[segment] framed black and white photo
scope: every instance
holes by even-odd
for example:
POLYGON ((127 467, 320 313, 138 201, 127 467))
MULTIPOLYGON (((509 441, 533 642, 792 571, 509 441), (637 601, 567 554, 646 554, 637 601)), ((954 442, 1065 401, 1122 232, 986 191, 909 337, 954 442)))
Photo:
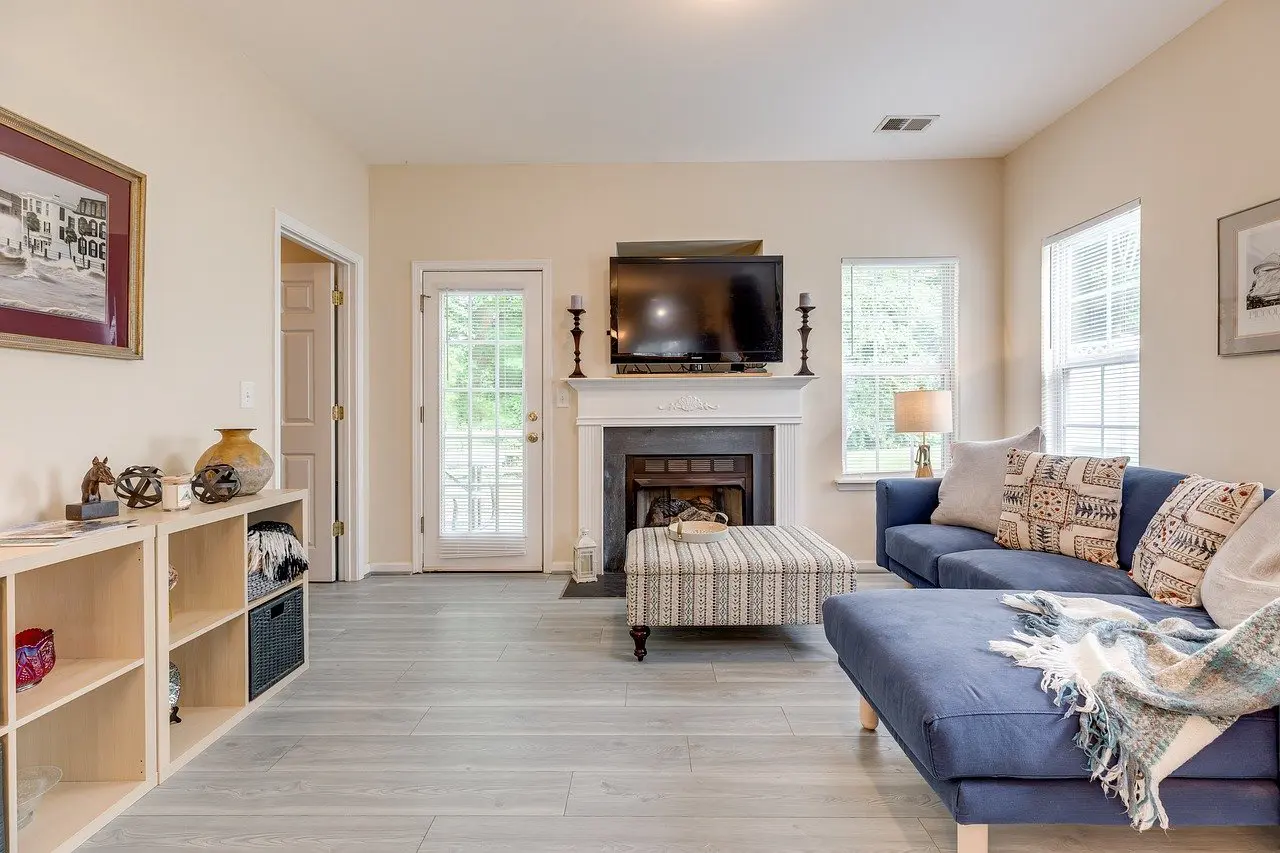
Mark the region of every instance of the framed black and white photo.
POLYGON ((1225 356, 1280 351, 1280 199, 1219 218, 1219 354, 1225 356))
POLYGON ((145 175, 0 107, 0 346, 129 359, 142 358, 142 261, 145 175))

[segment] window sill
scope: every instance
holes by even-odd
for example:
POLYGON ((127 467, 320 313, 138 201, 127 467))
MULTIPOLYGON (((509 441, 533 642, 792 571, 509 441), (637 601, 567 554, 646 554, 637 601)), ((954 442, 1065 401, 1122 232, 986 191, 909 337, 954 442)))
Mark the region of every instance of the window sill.
MULTIPOLYGON (((874 475, 854 476, 842 476, 835 479, 834 483, 837 491, 848 492, 875 491, 877 481, 884 479, 915 479, 914 472, 895 472, 874 475)), ((943 476, 943 471, 938 471, 934 476, 939 477, 943 476)))
POLYGON ((837 491, 875 491, 877 480, 897 478, 909 478, 914 475, 908 473, 894 473, 851 476, 840 476, 834 481, 837 491))

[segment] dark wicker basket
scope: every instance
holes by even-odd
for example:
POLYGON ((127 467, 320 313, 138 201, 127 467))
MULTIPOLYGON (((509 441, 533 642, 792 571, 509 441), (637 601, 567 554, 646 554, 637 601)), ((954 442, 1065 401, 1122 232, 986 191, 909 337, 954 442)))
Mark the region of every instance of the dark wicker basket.
POLYGON ((257 698, 302 664, 305 658, 303 603, 303 589, 298 587, 249 611, 249 701, 257 698))

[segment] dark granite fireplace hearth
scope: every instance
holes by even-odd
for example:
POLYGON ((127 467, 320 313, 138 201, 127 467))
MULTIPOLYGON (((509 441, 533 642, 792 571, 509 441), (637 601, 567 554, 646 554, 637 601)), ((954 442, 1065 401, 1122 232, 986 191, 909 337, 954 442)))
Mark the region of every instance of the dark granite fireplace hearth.
POLYGON ((675 506, 692 505, 719 510, 730 516, 730 524, 772 524, 774 519, 774 429, 770 426, 713 426, 705 427, 614 427, 603 430, 604 506, 603 564, 607 572, 620 572, 623 566, 626 534, 635 527, 661 521, 666 500, 675 506))

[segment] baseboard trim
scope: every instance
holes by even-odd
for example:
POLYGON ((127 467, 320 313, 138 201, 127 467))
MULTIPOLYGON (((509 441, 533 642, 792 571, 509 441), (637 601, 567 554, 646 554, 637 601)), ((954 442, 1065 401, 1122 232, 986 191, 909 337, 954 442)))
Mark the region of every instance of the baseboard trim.
MULTIPOLYGON (((368 563, 368 575, 384 575, 413 574, 411 563, 407 562, 368 563)), ((573 565, 571 561, 554 561, 544 573, 553 574, 571 574, 573 565)), ((861 573, 888 573, 883 569, 870 560, 856 560, 857 569, 861 573)))
POLYGON ((370 563, 368 567, 368 574, 413 574, 411 563, 407 562, 390 562, 388 563, 370 563))

